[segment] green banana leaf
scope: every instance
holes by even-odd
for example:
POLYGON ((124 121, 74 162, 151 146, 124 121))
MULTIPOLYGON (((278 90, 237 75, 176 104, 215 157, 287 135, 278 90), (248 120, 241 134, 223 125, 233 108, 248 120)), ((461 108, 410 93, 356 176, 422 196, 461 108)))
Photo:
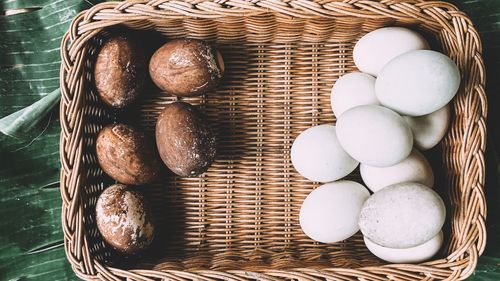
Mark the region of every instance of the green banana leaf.
POLYGON ((0 0, 0 11, 15 9, 37 7, 30 12, 0 17, 0 117, 15 113, 3 124, 7 134, 16 135, 17 124, 32 114, 38 115, 40 124, 36 129, 31 122, 25 123, 24 131, 34 131, 23 140, 16 139, 0 134, 0 213, 2 217, 0 221, 0 280, 77 280, 64 254, 63 235, 61 224, 61 201, 59 189, 59 121, 57 109, 49 110, 57 103, 59 96, 60 41, 72 19, 78 12, 91 6, 92 2, 81 0, 0 0), (29 109, 16 114, 15 112, 33 104, 29 109))
MULTIPOLYGON (((60 217, 61 200, 59 193, 59 124, 57 109, 49 110, 58 102, 59 67, 60 63, 59 50, 60 39, 68 27, 71 20, 79 11, 101 1, 95 0, 0 0, 0 11, 34 7, 33 12, 0 17, 0 117, 10 116, 0 122, 4 133, 18 138, 12 138, 0 133, 0 215, 0 280, 77 280, 65 258, 60 217)), ((488 73, 488 88, 490 108, 489 130, 490 136, 487 153, 487 192, 489 209, 488 216, 488 246, 471 280, 500 280, 500 188, 498 156, 495 146, 499 147, 500 133, 495 121, 500 120, 495 109, 500 107, 496 93, 500 90, 500 81, 497 77, 500 72, 500 0, 450 0, 471 16, 482 36, 488 73)))
POLYGON ((50 112, 60 99, 60 89, 58 88, 31 105, 13 113, 1 119, 0 120, 0 132, 6 135, 20 139, 28 135, 33 132, 46 115, 50 112))

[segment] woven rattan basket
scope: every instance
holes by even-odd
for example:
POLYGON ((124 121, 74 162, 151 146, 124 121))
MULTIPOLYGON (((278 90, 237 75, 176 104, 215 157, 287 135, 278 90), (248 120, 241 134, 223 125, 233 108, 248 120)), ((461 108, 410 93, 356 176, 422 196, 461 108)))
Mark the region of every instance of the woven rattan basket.
POLYGON ((322 0, 250 0, 178 1, 154 0, 102 3, 79 14, 62 40, 61 103, 62 220, 67 257, 78 277, 90 280, 212 280, 216 279, 237 280, 255 279, 264 280, 292 279, 305 280, 331 279, 336 280, 446 280, 464 279, 472 273, 485 245, 485 225, 486 207, 483 189, 485 176, 484 155, 486 136, 486 113, 485 76, 480 39, 469 18, 453 6, 443 2, 415 0, 346 0, 342 1, 322 0), (315 243, 304 235, 298 223, 298 212, 303 199, 319 184, 310 182, 298 175, 291 164, 289 150, 294 138, 303 130, 313 125, 335 122, 329 99, 331 86, 342 74, 356 69, 352 60, 352 50, 356 41, 367 32, 388 25, 410 26, 426 34, 438 48, 457 62, 462 74, 461 90, 452 103, 453 121, 448 133, 437 152, 438 190, 447 202, 446 246, 434 260, 420 265, 386 264, 368 252, 360 234, 340 243, 329 245, 315 243), (114 254, 102 241, 95 224, 95 202, 101 191, 112 182, 100 169, 95 156, 95 136, 102 126, 124 116, 136 121, 148 132, 152 134, 156 117, 163 106, 176 98, 152 88, 136 108, 125 114, 116 113, 104 106, 95 95, 92 79, 93 59, 107 28, 123 24, 133 29, 160 33, 167 38, 189 37, 210 41, 221 50, 226 62, 226 75, 218 90, 205 96, 185 100, 198 105, 206 114, 219 139, 218 159, 202 177, 189 179, 171 176, 160 183, 142 187, 155 208, 160 230, 153 249, 134 261, 113 262, 114 254))

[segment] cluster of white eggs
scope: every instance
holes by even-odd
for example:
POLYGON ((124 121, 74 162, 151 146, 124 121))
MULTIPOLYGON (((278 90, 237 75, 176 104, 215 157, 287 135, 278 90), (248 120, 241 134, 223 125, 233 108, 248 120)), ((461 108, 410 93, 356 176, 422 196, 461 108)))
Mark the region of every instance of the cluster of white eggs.
POLYGON ((460 83, 460 74, 457 66, 451 59, 441 53, 429 50, 429 43, 419 34, 409 29, 400 27, 387 27, 370 32, 359 40, 355 46, 353 56, 355 64, 361 72, 349 73, 338 79, 332 89, 331 102, 337 121, 336 125, 324 124, 307 129, 298 136, 292 145, 291 156, 294 167, 303 176, 312 181, 326 183, 310 193, 303 203, 300 212, 300 224, 305 234, 318 242, 333 243, 344 240, 361 230, 367 248, 379 258, 396 263, 414 263, 427 260, 438 252, 443 242, 442 227, 447 213, 443 201, 433 189, 434 179, 432 168, 426 159, 419 151, 427 150, 437 145, 445 135, 450 119, 449 103, 458 91, 460 83), (364 185, 341 179, 355 170, 359 163, 364 185))

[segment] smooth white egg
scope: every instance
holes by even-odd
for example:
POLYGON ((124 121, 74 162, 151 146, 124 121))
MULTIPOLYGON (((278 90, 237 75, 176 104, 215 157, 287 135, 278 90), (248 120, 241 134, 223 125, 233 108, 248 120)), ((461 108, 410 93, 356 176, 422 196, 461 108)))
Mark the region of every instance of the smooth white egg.
POLYGON ((431 166, 425 157, 417 150, 414 148, 410 155, 404 160, 390 167, 375 167, 364 164, 360 164, 360 174, 365 184, 371 191, 376 192, 383 188, 397 183, 408 182, 416 182, 433 188, 434 183, 434 175, 431 166))
POLYGON ((353 171, 359 163, 346 153, 340 144, 337 137, 335 126, 329 125, 319 125, 308 129, 302 132, 295 140, 291 149, 291 157, 292 163, 296 170, 303 176, 311 181, 326 182, 334 181, 344 177, 353 171))
POLYGON ((375 94, 375 78, 368 74, 358 72, 354 72, 345 75, 339 78, 334 85, 331 92, 331 105, 334 113, 337 117, 347 110, 360 105, 379 104, 375 94))
POLYGON ((381 259, 393 263, 419 263, 428 260, 437 254, 443 243, 443 233, 441 230, 437 235, 430 240, 421 245, 409 248, 403 249, 399 249, 384 247, 379 245, 369 240, 366 236, 364 239, 365 244, 370 252, 381 259))
POLYGON ((389 109, 376 105, 365 105, 355 107, 346 111, 338 118, 336 126, 338 139, 345 151, 355 159, 360 162, 371 166, 384 167, 395 165, 405 159, 411 152, 413 143, 413 139, 411 131, 408 125, 401 116, 389 109))
POLYGON ((362 233, 373 242, 383 247, 396 248, 408 248, 420 245, 428 241, 438 234, 444 224, 446 215, 446 211, 444 203, 437 193, 430 188, 419 183, 400 183, 386 187, 375 193, 364 203, 360 215, 359 225, 362 233))
POLYGON ((301 206, 299 218, 301 228, 307 236, 316 241, 324 243, 333 243, 347 239, 356 233, 359 229, 358 224, 359 214, 362 206, 365 201, 370 195, 367 189, 361 184, 351 181, 338 181, 325 184, 312 191, 306 198, 301 206))
POLYGON ((427 115, 416 117, 404 116, 412 131, 414 139, 414 145, 423 151, 430 149, 434 147, 442 140, 446 133, 448 129, 451 117, 450 108, 449 104, 434 112, 427 115))
POLYGON ((459 88, 460 84, 460 73, 456 64, 448 57, 438 52, 427 50, 419 50, 406 53, 397 57, 389 62, 382 70, 377 78, 375 87, 376 91, 376 95, 381 104, 403 115, 414 116, 420 116, 432 113, 443 107, 452 100, 459 88))
POLYGON ((385 27, 373 31, 363 36, 354 47, 353 54, 354 61, 359 70, 372 75, 377 76, 384 66, 392 59, 404 53, 414 50, 429 49, 429 45, 425 39, 418 33, 409 29, 401 27, 385 27))

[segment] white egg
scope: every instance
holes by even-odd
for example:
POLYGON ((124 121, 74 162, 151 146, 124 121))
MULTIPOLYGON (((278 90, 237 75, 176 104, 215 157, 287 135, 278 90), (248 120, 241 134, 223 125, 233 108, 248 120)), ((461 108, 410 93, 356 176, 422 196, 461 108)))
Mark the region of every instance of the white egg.
POLYGON ((413 134, 415 146, 424 151, 432 148, 438 144, 442 139, 445 135, 448 129, 450 121, 450 108, 448 104, 442 108, 434 112, 427 115, 417 117, 405 116, 404 117, 411 129, 413 134))
POLYGON ((392 59, 404 53, 414 50, 429 49, 429 46, 425 39, 418 33, 409 29, 401 27, 387 27, 385 28, 377 29, 363 36, 354 47, 353 54, 354 61, 359 70, 372 75, 377 76, 384 66, 392 59))
POLYGON ((360 215, 359 225, 362 233, 373 242, 381 246, 392 248, 408 248, 420 245, 428 241, 438 234, 444 224, 446 213, 444 202, 435 191, 421 184, 411 183, 400 183, 386 187, 375 193, 364 203, 360 215))
POLYGON ((291 151, 292 164, 299 173, 304 177, 312 181, 325 182, 331 182, 342 178, 348 175, 358 166, 359 162, 355 160, 343 149, 338 140, 335 126, 329 125, 319 125, 308 129, 304 131, 297 137, 293 143, 291 151))
POLYGON ((364 201, 370 197, 369 193, 365 187, 358 183, 350 181, 339 181, 325 184, 311 192, 304 201, 301 207, 299 217, 301 228, 307 236, 316 241, 324 243, 333 243, 347 239, 356 233, 359 229, 358 224, 359 214, 364 201))
POLYGON ((404 115, 413 116, 420 116, 432 113, 446 105, 455 95, 459 89, 460 81, 460 75, 459 70, 455 63, 446 56, 438 52, 426 50, 418 50, 409 52, 399 56, 389 62, 380 73, 376 81, 376 95, 381 104, 404 115))
POLYGON ((331 104, 333 112, 337 117, 347 110, 360 105, 379 104, 379 103, 375 95, 375 79, 373 76, 363 73, 356 72, 347 74, 338 79, 334 85, 331 92, 331 104))
POLYGON ((393 263, 419 263, 428 260, 437 254, 443 243, 443 234, 441 230, 437 235, 430 240, 420 245, 413 247, 404 249, 390 248, 381 246, 369 240, 368 238, 364 237, 365 244, 370 252, 381 259, 393 263))
POLYGON ((371 191, 376 192, 383 188, 397 183, 408 182, 415 182, 431 187, 434 185, 434 175, 431 167, 428 161, 420 152, 415 149, 414 148, 410 155, 404 160, 390 167, 375 167, 364 164, 360 164, 360 174, 365 184, 371 191))
POLYGON ((303 176, 311 181, 326 182, 334 181, 344 177, 353 171, 359 163, 346 153, 340 144, 337 137, 335 126, 329 125, 319 125, 308 129, 302 132, 295 140, 291 149, 291 157, 292 163, 296 170, 303 176))
POLYGON ((384 167, 395 165, 405 159, 411 152, 413 143, 413 139, 411 131, 408 125, 401 116, 389 109, 376 105, 365 105, 355 107, 345 112, 338 118, 336 126, 338 139, 345 151, 355 159, 360 162, 371 166, 384 167))

